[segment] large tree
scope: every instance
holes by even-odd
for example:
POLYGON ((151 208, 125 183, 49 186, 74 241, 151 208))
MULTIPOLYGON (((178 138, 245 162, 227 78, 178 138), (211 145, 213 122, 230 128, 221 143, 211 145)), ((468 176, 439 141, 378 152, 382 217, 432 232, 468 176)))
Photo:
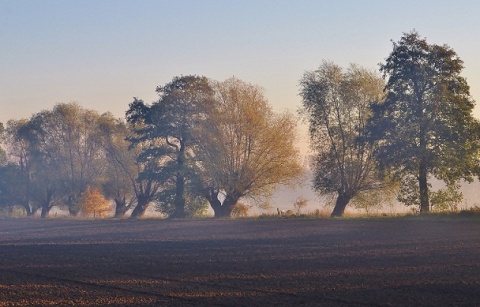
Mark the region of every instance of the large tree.
POLYGON ((100 127, 100 132, 102 139, 102 143, 108 163, 105 179, 102 186, 105 196, 113 199, 115 203, 115 217, 123 217, 128 210, 132 208, 131 218, 136 218, 142 216, 148 208, 149 203, 156 200, 163 184, 151 176, 140 175, 146 173, 155 168, 155 160, 141 160, 137 159, 143 148, 139 145, 129 149, 131 143, 127 140, 133 135, 132 127, 121 120, 103 115, 100 127))
POLYGON ((138 169, 136 163, 136 152, 133 150, 129 150, 129 143, 126 138, 130 135, 128 127, 123 120, 113 118, 110 114, 103 114, 101 120, 99 132, 102 142, 102 146, 105 152, 105 156, 107 163, 104 179, 102 183, 102 189, 105 196, 114 200, 115 206, 115 211, 114 216, 118 218, 123 217, 128 210, 133 206, 135 198, 134 188, 137 186, 138 169))
POLYGON ((28 124, 28 120, 23 119, 21 120, 12 120, 8 121, 4 134, 2 138, 2 142, 6 150, 5 162, 2 168, 2 198, 5 204, 12 206, 18 205, 23 207, 28 215, 33 215, 40 205, 32 200, 33 186, 33 179, 37 165, 34 163, 39 159, 34 159, 34 155, 32 143, 32 137, 29 131, 28 124))
POLYGON ((157 87, 157 92, 160 96, 159 100, 151 105, 146 105, 142 100, 136 99, 131 103, 126 115, 128 121, 135 126, 135 136, 130 139, 134 146, 143 146, 138 159, 144 163, 148 163, 152 166, 141 173, 139 178, 149 178, 162 183, 163 197, 167 199, 172 197, 175 210, 169 217, 180 218, 185 217, 185 206, 187 194, 192 194, 197 171, 198 164, 195 154, 195 148, 201 141, 199 129, 208 119, 208 110, 212 102, 213 94, 209 81, 206 77, 194 76, 183 76, 173 78, 173 80, 165 85, 157 87))
POLYGON ((469 93, 469 87, 466 81, 460 74, 463 69, 463 63, 453 49, 446 45, 430 44, 415 31, 403 35, 399 41, 393 43, 393 50, 380 68, 387 80, 385 89, 387 94, 384 103, 372 105, 373 115, 370 125, 372 139, 380 142, 375 154, 382 169, 387 170, 411 186, 403 186, 401 190, 410 195, 402 195, 401 199, 415 199, 414 203, 420 204, 420 212, 425 213, 430 211, 429 190, 429 180, 432 176, 445 182, 450 188, 456 186, 459 179, 472 180, 473 175, 478 172, 478 157, 479 123, 472 115, 474 103, 469 93), (410 184, 416 181, 416 186, 410 184))
POLYGON ((366 133, 366 124, 370 114, 369 106, 372 101, 378 102, 383 99, 383 88, 384 84, 381 76, 353 64, 346 70, 331 62, 324 61, 317 70, 306 72, 300 82, 303 107, 301 111, 308 120, 312 148, 315 152, 314 165, 314 188, 323 194, 337 193, 336 202, 331 216, 341 216, 349 202, 357 195, 381 188, 384 184, 379 178, 373 155, 373 145, 363 141, 366 133))
POLYGON ((51 110, 45 110, 34 115, 28 123, 35 142, 34 148, 45 167, 50 167, 41 170, 46 171, 44 181, 56 177, 60 182, 55 181, 56 188, 50 187, 56 192, 64 195, 63 203, 68 205, 68 209, 73 216, 79 212, 79 198, 88 185, 95 186, 104 172, 106 165, 98 131, 100 115, 94 111, 85 109, 76 103, 59 103, 51 110))
POLYGON ((202 178, 204 195, 212 206, 216 217, 229 217, 240 198, 248 197, 252 198, 267 196, 280 184, 293 184, 302 171, 299 161, 298 152, 295 145, 298 140, 296 136, 296 121, 292 114, 287 113, 277 114, 271 108, 259 87, 234 78, 222 82, 214 83, 215 93, 215 101, 214 108, 210 110, 210 119, 207 125, 203 125, 203 140, 197 153, 202 163, 202 178))

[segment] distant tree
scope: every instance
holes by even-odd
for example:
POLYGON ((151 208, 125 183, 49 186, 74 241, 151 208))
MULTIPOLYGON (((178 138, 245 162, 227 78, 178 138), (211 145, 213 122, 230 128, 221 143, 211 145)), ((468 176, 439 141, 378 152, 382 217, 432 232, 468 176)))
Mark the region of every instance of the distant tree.
POLYGON ((298 215, 300 214, 302 209, 306 207, 308 204, 308 200, 306 198, 302 197, 298 197, 295 201, 293 205, 297 212, 297 216, 298 215))
MULTIPOLYGON (((0 207, 6 208, 8 210, 12 210, 15 205, 22 205, 22 199, 23 195, 18 196, 19 186, 18 186, 20 175, 19 177, 20 172, 17 166, 13 164, 4 164, 0 166, 0 207)), ((30 210, 30 207, 27 208, 30 210)))
POLYGON ((157 87, 157 92, 160 96, 159 100, 150 106, 145 104, 141 100, 135 99, 126 114, 128 122, 135 126, 135 136, 130 139, 133 146, 141 146, 141 152, 137 160, 152 166, 142 171, 139 178, 149 178, 162 184, 162 192, 165 197, 172 196, 175 210, 170 217, 181 218, 186 217, 185 208, 185 199, 187 192, 193 194, 193 188, 198 177, 198 165, 195 153, 195 148, 202 141, 199 132, 199 128, 208 118, 207 111, 212 102, 213 92, 207 78, 196 76, 173 77, 173 80, 165 85, 157 87))
POLYGON ((322 194, 336 194, 336 202, 332 213, 332 217, 343 215, 346 207, 353 198, 360 193, 381 188, 385 183, 380 179, 373 153, 375 144, 364 141, 366 134, 366 123, 371 114, 369 107, 370 103, 383 101, 383 79, 375 73, 367 70, 356 65, 352 65, 346 70, 331 62, 324 61, 317 70, 306 72, 300 82, 300 92, 303 102, 302 114, 308 119, 311 145, 315 153, 313 166, 314 170, 314 188, 322 194))
POLYGON ((101 192, 99 188, 92 188, 88 185, 86 189, 82 194, 80 201, 81 210, 84 215, 88 215, 96 217, 102 217, 113 209, 109 201, 105 199, 101 192))
POLYGON ((230 217, 238 201, 242 198, 248 197, 255 199, 267 197, 279 184, 289 185, 295 183, 302 171, 295 145, 297 141, 296 134, 296 119, 289 113, 278 114, 274 113, 263 95, 263 91, 257 86, 249 84, 235 78, 231 78, 223 82, 214 83, 215 101, 214 108, 210 109, 208 125, 203 125, 201 134, 204 140, 198 144, 201 148, 197 151, 197 155, 201 161, 201 175, 204 194, 214 211, 215 217, 230 217))
POLYGON ((102 136, 102 142, 108 163, 106 174, 106 179, 102 185, 105 196, 112 198, 115 202, 115 217, 123 217, 127 211, 132 208, 131 218, 137 218, 143 216, 147 209, 149 204, 157 200, 162 189, 162 183, 154 176, 145 175, 156 169, 156 160, 152 159, 137 159, 142 151, 142 145, 138 144, 132 147, 129 139, 134 137, 134 130, 139 128, 142 124, 136 123, 137 128, 120 120, 102 116, 104 117, 100 126, 100 132, 102 136))
POLYGON ((3 203, 11 207, 17 205, 22 206, 28 216, 33 215, 38 208, 38 203, 33 202, 32 196, 33 188, 32 180, 35 172, 32 143, 32 139, 29 133, 27 120, 9 120, 2 136, 2 143, 5 149, 5 157, 2 163, 2 190, 2 195, 3 203))
POLYGON ((388 82, 385 88, 387 95, 385 102, 372 105, 373 113, 369 126, 372 139, 379 142, 375 154, 381 169, 388 171, 403 182, 400 198, 405 204, 420 204, 420 213, 430 212, 429 187, 429 180, 432 176, 446 183, 449 188, 454 188, 461 179, 471 181, 479 169, 478 151, 480 124, 472 115, 474 103, 469 93, 469 87, 465 79, 459 75, 463 69, 463 63, 452 48, 447 46, 431 45, 416 32, 404 33, 399 41, 393 43, 393 50, 380 68, 388 82))
MULTIPOLYGON (((105 178, 102 182, 102 190, 106 198, 114 199, 115 207, 115 218, 124 217, 127 211, 135 206, 137 198, 150 202, 152 199, 143 194, 143 182, 137 179, 142 166, 136 160, 139 150, 129 148, 130 144, 127 139, 132 133, 124 121, 115 118, 110 114, 103 114, 100 120, 99 131, 107 165, 104 176, 105 178)), ((142 209, 147 204, 139 203, 142 209)))
POLYGON ((99 132, 99 123, 100 115, 95 111, 84 109, 76 103, 59 103, 51 110, 45 110, 34 115, 29 122, 30 131, 34 139, 34 147, 41 164, 51 167, 51 169, 44 169, 43 180, 56 178, 55 187, 52 186, 48 189, 53 189, 50 193, 63 195, 62 202, 67 204, 71 214, 76 215, 79 210, 79 198, 88 185, 94 185, 101 179, 106 167, 99 132))

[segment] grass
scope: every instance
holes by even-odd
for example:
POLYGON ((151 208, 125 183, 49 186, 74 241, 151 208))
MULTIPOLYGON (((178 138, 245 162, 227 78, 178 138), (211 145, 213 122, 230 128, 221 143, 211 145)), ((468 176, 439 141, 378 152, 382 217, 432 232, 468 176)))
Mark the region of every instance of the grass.
MULTIPOLYGON (((456 211, 451 211, 433 212, 426 214, 404 213, 386 213, 378 212, 366 214, 367 213, 349 212, 347 211, 344 216, 336 219, 385 219, 399 218, 419 220, 440 219, 475 219, 480 218, 480 206, 473 206, 473 207, 456 211)), ((290 210, 280 216, 276 213, 264 213, 254 216, 250 215, 245 217, 233 217, 230 219, 315 219, 325 219, 330 218, 331 210, 323 209, 319 209, 299 214, 290 210)), ((17 209, 12 212, 7 212, 7 210, 0 210, 0 218, 27 218, 24 213, 17 209)), ((59 218, 86 220, 98 220, 103 218, 70 217, 72 216, 55 216, 51 215, 49 219, 61 219, 59 218)), ((199 217, 188 218, 192 220, 212 219, 214 216, 203 216, 199 217)), ((164 217, 160 218, 151 216, 147 216, 140 219, 150 220, 165 219, 164 217)), ((111 220, 116 218, 107 217, 103 219, 111 220)), ((32 218, 39 218, 36 216, 32 218)))

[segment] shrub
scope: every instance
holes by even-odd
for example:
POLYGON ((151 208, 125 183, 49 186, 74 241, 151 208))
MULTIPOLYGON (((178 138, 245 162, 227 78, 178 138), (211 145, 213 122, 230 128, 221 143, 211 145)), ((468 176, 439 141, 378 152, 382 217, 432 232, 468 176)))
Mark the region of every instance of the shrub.
POLYGON ((86 190, 82 195, 81 201, 80 201, 82 213, 87 216, 102 217, 113 209, 109 201, 105 199, 103 195, 98 188, 91 189, 89 185, 86 190))

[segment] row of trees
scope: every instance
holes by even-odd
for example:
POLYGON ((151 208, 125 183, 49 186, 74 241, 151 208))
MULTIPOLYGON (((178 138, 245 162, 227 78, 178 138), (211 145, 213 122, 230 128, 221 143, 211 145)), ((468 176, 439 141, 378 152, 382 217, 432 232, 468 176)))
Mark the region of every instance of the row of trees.
MULTIPOLYGON (((159 210, 170 217, 181 218, 205 209, 208 202, 217 217, 229 217, 240 199, 247 197, 258 199, 269 195, 278 184, 293 184, 302 172, 296 148, 296 120, 292 114, 273 112, 259 87, 233 78, 220 83, 198 76, 181 76, 156 89, 159 99, 150 105, 135 97, 126 113, 126 121, 85 109, 74 103, 56 105, 54 109, 36 114, 27 120, 9 121, 3 132, 3 142, 7 152, 0 155, 0 203, 23 206, 29 215, 41 208, 43 218, 53 206, 65 205, 72 215, 92 209, 92 204, 105 202, 92 200, 84 195, 101 193, 115 202, 115 216, 122 216, 132 208, 132 218, 143 215, 150 203, 155 203, 159 210)), ((318 192, 337 196, 332 216, 341 216, 352 201, 360 207, 372 201, 384 202, 395 196, 406 205, 419 205, 421 213, 429 212, 432 207, 461 201, 462 195, 458 190, 462 181, 470 182, 480 174, 479 162, 480 124, 472 115, 474 105, 466 80, 460 75, 464 64, 449 46, 430 45, 414 31, 403 35, 379 69, 382 75, 353 64, 346 69, 325 60, 316 71, 305 72, 300 82, 301 113, 308 122, 313 152, 314 187, 318 192), (445 189, 431 191, 431 179, 444 181, 445 189)))
POLYGON ((470 182, 480 174, 479 164, 480 124, 472 115, 474 104, 466 81, 460 74, 464 65, 452 48, 447 46, 431 45, 414 30, 393 43, 393 50, 380 67, 382 76, 354 65, 345 70, 330 62, 324 62, 317 70, 305 73, 300 83, 303 106, 302 111, 309 122, 312 147, 315 151, 314 168, 315 172, 314 187, 322 193, 336 193, 337 197, 332 216, 341 216, 349 202, 379 199, 383 201, 385 196, 398 194, 398 199, 406 205, 419 205, 422 213, 429 212, 432 206, 438 206, 461 201, 462 195, 458 190, 462 181, 470 182), (444 182, 446 188, 436 191, 431 190, 432 178, 444 182))
POLYGON ((106 207, 101 194, 115 203, 115 216, 122 217, 130 208, 132 218, 143 215, 150 203, 155 203, 158 210, 171 217, 182 218, 203 210, 210 204, 217 217, 229 217, 240 198, 255 198, 267 196, 279 184, 293 184, 302 172, 295 146, 296 120, 290 113, 277 114, 273 112, 259 87, 234 78, 219 82, 196 76, 181 76, 158 88, 159 100, 149 105, 136 97, 126 113, 127 122, 114 118, 110 113, 102 114, 84 109, 75 103, 58 104, 51 110, 43 111, 26 120, 10 120, 3 131, 3 142, 6 152, 2 159, 0 190, 0 202, 6 206, 21 205, 30 216, 41 208, 41 216, 46 217, 54 205, 68 208, 70 214, 104 212, 106 207))

